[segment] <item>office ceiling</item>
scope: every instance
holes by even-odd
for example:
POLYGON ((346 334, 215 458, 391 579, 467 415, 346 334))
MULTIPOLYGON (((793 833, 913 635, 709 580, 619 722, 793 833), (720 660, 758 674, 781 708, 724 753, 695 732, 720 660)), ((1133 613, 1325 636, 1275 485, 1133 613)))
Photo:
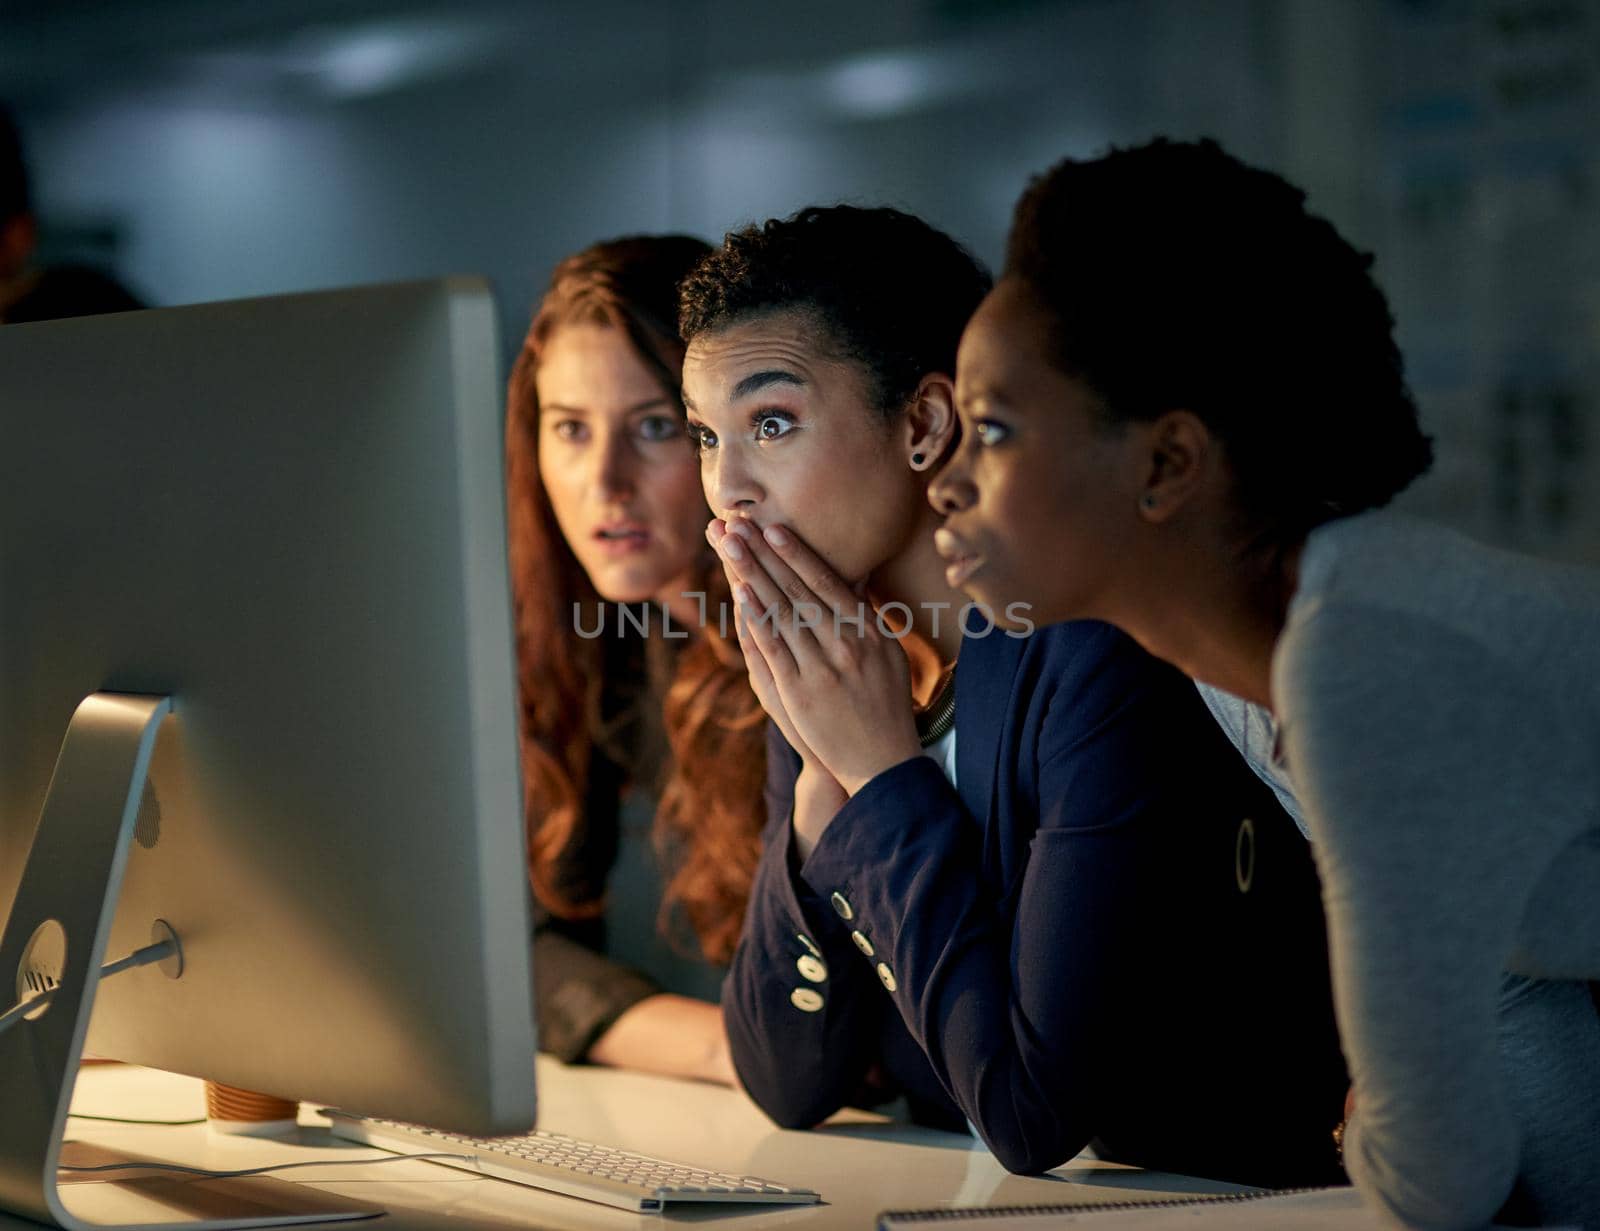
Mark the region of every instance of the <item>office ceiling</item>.
POLYGON ((230 92, 328 87, 327 93, 357 95, 404 82, 406 73, 392 70, 403 60, 416 76, 479 71, 539 49, 539 72, 554 79, 592 80, 599 64, 610 83, 660 75, 664 68, 661 34, 670 34, 676 61, 749 69, 824 60, 869 49, 961 34, 1042 10, 1107 0, 807 0, 806 4, 746 3, 742 0, 346 0, 0 0, 0 94, 22 107, 44 109, 88 102, 111 91, 213 88, 230 92))

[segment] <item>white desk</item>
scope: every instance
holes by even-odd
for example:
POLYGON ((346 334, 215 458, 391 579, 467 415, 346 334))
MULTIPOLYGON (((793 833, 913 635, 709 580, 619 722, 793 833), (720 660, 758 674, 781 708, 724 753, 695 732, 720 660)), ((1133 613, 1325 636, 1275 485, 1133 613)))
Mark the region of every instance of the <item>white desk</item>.
MULTIPOLYGON (((886 1208, 1083 1201, 1087 1204, 1152 1196, 1237 1191, 1233 1186, 1082 1159, 1042 1177, 1013 1177, 973 1138, 893 1123, 865 1113, 850 1113, 811 1133, 776 1129, 742 1093, 695 1083, 594 1068, 569 1068, 540 1057, 540 1127, 665 1158, 812 1187, 822 1193, 824 1204, 812 1207, 692 1207, 663 1215, 636 1215, 418 1161, 401 1161, 374 1167, 357 1164, 284 1172, 279 1177, 379 1204, 391 1212, 381 1221, 329 1225, 415 1231, 445 1227, 469 1231, 517 1227, 634 1231, 673 1222, 719 1222, 765 1228, 872 1231, 874 1215, 886 1208)), ((303 1108, 297 1137, 278 1140, 216 1137, 203 1125, 177 1127, 111 1124, 75 1118, 69 1122, 69 1138, 139 1156, 219 1169, 323 1158, 372 1157, 376 1150, 333 1139, 311 1108, 303 1108)), ((202 1086, 195 1080, 125 1066, 95 1066, 82 1071, 74 1104, 75 1112, 131 1118, 178 1119, 203 1116, 202 1086)), ((0 1215, 0 1228, 37 1230, 35 1224, 0 1215)))

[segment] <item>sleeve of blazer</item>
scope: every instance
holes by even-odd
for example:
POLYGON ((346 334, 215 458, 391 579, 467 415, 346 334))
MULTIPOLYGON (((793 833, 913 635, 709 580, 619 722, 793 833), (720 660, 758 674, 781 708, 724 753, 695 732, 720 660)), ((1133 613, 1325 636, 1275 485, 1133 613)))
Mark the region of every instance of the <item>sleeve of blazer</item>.
POLYGON ((877 981, 833 911, 794 873, 791 849, 794 788, 801 763, 774 725, 768 724, 767 824, 743 932, 723 987, 722 1001, 733 1063, 748 1094, 777 1124, 789 1128, 810 1128, 846 1104, 859 1088, 876 1059, 881 1015, 887 1007, 877 981))
MULTIPOLYGON (((576 1063, 628 1008, 662 989, 645 975, 605 956, 606 925, 603 917, 576 919, 556 918, 537 899, 534 904, 533 946, 535 1009, 539 1048, 567 1063, 576 1063)), ((553 872, 563 892, 576 902, 602 900, 617 855, 620 831, 619 814, 623 784, 623 773, 601 752, 592 759, 583 808, 568 844, 558 857, 553 872)))
POLYGON ((839 894, 875 954, 843 953, 844 963, 880 982, 964 1113, 1008 1170, 1034 1173, 1060 1164, 1089 1143, 1108 1092, 1102 1078, 1117 1035, 1117 980, 1136 959, 1137 912, 1153 909, 1141 880, 1147 825, 1159 807, 1164 714, 1171 687, 1166 670, 1105 625, 1080 625, 1069 646, 1047 655, 1031 704, 1048 706, 1038 723, 1037 749, 1018 749, 1016 756, 1036 755, 1039 821, 1024 872, 999 903, 982 885, 984 831, 933 761, 920 756, 887 770, 856 793, 835 818, 803 867, 803 878, 823 901, 839 894))
POLYGON ((536 924, 533 940, 535 1006, 539 1049, 569 1064, 585 1059, 589 1049, 628 1008, 662 989, 642 973, 616 962, 560 926, 562 922, 545 916, 536 924))

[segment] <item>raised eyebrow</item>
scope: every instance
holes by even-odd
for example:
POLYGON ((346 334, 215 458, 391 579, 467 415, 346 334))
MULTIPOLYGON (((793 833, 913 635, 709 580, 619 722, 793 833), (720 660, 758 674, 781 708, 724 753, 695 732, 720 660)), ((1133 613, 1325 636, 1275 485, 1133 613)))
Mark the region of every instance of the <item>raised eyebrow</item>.
POLYGON ((787 384, 804 388, 808 381, 793 372, 781 369, 770 369, 756 372, 746 376, 736 383, 732 389, 730 401, 739 401, 775 384, 787 384))

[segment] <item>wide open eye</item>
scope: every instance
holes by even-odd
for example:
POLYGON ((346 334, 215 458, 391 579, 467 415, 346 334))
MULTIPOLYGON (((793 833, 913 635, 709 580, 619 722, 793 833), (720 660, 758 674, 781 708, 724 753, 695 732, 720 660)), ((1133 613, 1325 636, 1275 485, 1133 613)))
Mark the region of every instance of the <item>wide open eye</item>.
POLYGON ((755 436, 757 440, 762 442, 776 440, 788 434, 795 426, 791 416, 777 412, 767 411, 759 414, 754 423, 755 436))

